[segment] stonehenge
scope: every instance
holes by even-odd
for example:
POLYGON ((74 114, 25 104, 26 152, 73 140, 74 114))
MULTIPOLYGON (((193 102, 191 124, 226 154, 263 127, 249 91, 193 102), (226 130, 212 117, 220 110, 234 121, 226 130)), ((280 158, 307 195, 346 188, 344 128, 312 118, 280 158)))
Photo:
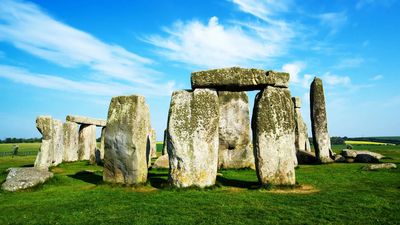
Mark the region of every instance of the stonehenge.
POLYGON ((112 98, 109 106, 107 120, 96 119, 72 115, 67 115, 65 124, 48 116, 39 116, 36 121, 38 129, 43 136, 40 150, 35 162, 35 167, 45 169, 63 162, 70 162, 78 160, 88 160, 93 163, 104 159, 103 178, 104 182, 128 185, 146 184, 149 168, 162 169, 169 169, 168 180, 171 185, 178 188, 195 187, 203 188, 215 185, 218 169, 234 169, 249 168, 254 169, 261 185, 296 185, 295 167, 299 161, 303 163, 326 163, 334 161, 328 132, 324 92, 321 79, 316 78, 312 82, 310 92, 310 112, 315 153, 311 151, 307 127, 301 115, 301 101, 299 97, 292 97, 289 87, 289 73, 235 67, 193 72, 191 76, 191 90, 177 90, 172 93, 169 109, 167 127, 164 133, 164 146, 162 150, 162 156, 158 158, 152 167, 151 159, 156 157, 156 132, 151 126, 149 109, 145 97, 137 95, 117 96, 112 98), (250 117, 249 100, 246 91, 257 90, 252 114, 250 117), (96 146, 96 127, 102 127, 99 150, 96 146))
POLYGON ((321 163, 329 163, 333 162, 333 153, 331 148, 330 138, 328 132, 325 99, 323 86, 322 79, 315 77, 311 84, 310 91, 310 113, 312 129, 313 139, 313 143, 317 159, 321 163))
POLYGON ((149 150, 148 139, 148 129, 150 126, 150 120, 149 109, 143 96, 132 95, 130 96, 120 96, 112 98, 109 108, 107 120, 107 127, 105 131, 105 138, 104 142, 105 146, 103 180, 107 182, 133 185, 147 182, 148 166, 148 154, 149 150))
MULTIPOLYGON (((50 116, 38 116, 36 122, 37 128, 42 135, 42 141, 34 166, 41 169, 47 169, 51 166, 56 166, 63 162, 73 162, 79 160, 90 160, 93 164, 96 160, 95 154, 96 146, 96 126, 103 126, 102 135, 103 136, 106 123, 104 120, 96 119, 80 116, 74 116, 68 115, 64 123, 59 120, 54 119, 50 116)), ((102 154, 100 150, 100 158, 102 154)))

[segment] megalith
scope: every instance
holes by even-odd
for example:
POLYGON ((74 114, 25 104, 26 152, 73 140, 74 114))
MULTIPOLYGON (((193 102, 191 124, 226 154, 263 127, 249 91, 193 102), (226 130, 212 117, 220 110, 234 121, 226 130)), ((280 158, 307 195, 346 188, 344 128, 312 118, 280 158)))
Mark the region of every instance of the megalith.
POLYGON ((301 112, 301 99, 298 97, 293 97, 292 99, 294 106, 295 129, 295 146, 297 151, 302 151, 311 152, 311 149, 308 135, 308 131, 307 126, 303 119, 301 112))
POLYGON ((254 156, 251 144, 250 131, 250 125, 249 106, 248 97, 246 92, 240 92, 218 91, 219 105, 219 142, 218 165, 219 168, 229 169, 248 168, 254 168, 254 156))
POLYGON ((64 151, 64 137, 63 124, 60 120, 54 119, 53 120, 53 133, 54 131, 53 138, 54 143, 53 148, 53 166, 56 166, 62 163, 63 159, 64 151))
POLYGON ((94 125, 90 125, 82 124, 79 129, 79 145, 78 154, 79 160, 91 160, 89 161, 94 164, 95 160, 96 140, 96 126, 94 125))
POLYGON ((156 152, 157 150, 156 132, 155 129, 150 129, 149 137, 150 141, 150 155, 151 157, 149 158, 156 158, 157 156, 156 152))
POLYGON ((99 148, 100 153, 99 156, 100 154, 100 159, 103 160, 104 158, 104 153, 105 143, 104 145, 105 137, 105 133, 106 127, 102 127, 100 141, 100 150, 99 148))
POLYGON ((310 91, 310 109, 312 129, 313 141, 314 146, 317 159, 320 163, 328 163, 333 162, 333 153, 331 149, 331 145, 330 138, 328 132, 327 119, 324 92, 322 80, 316 76, 311 84, 310 91))
POLYGON ((79 126, 77 123, 67 121, 63 124, 64 138, 64 150, 63 161, 67 162, 71 162, 79 160, 78 159, 78 154, 79 126))
POLYGON ((167 149, 167 141, 168 135, 167 137, 168 133, 166 128, 164 131, 164 137, 163 144, 162 155, 166 155, 168 154, 167 149))
POLYGON ((145 183, 147 180, 148 168, 147 159, 147 152, 148 146, 147 142, 148 136, 148 129, 150 126, 150 121, 149 108, 143 96, 132 95, 130 96, 120 96, 112 98, 109 108, 107 122, 107 126, 105 132, 105 144, 104 167, 103 177, 104 181, 112 183, 119 183, 131 185, 145 183))
POLYGON ((41 169, 46 169, 46 170, 52 165, 53 159, 54 144, 53 135, 53 120, 51 116, 39 116, 36 120, 36 126, 38 130, 42 135, 42 140, 39 151, 36 158, 34 165, 34 167, 41 169))
POLYGON ((257 94, 254 106, 252 121, 254 151, 257 176, 261 184, 286 185, 295 185, 295 172, 294 168, 297 161, 295 157, 295 127, 293 107, 290 91, 285 88, 280 88, 269 86, 257 94))
POLYGON ((197 89, 193 91, 186 90, 176 91, 172 94, 169 113, 168 125, 167 152, 168 150, 170 169, 169 180, 172 185, 178 187, 187 187, 192 186, 203 187, 215 185, 218 163, 218 137, 219 115, 218 96, 216 91, 209 89, 197 89))

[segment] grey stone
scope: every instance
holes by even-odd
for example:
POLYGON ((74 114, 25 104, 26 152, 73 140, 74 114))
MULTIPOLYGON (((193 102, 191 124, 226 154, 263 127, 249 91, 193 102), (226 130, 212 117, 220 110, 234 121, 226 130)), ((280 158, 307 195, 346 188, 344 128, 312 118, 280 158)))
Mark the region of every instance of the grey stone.
POLYGON ((153 165, 152 168, 157 169, 168 169, 169 167, 169 157, 166 153, 165 155, 163 155, 157 158, 157 159, 153 165))
POLYGON ((51 166, 53 162, 54 146, 53 134, 54 134, 53 120, 51 116, 39 116, 36 120, 36 126, 38 130, 42 135, 42 140, 39 151, 36 158, 34 165, 34 167, 42 169, 47 169, 51 166))
POLYGON ((100 160, 103 160, 104 158, 104 153, 105 143, 104 145, 105 137, 105 131, 106 127, 103 127, 101 131, 100 146, 99 153, 100 151, 100 160))
POLYGON ((81 116, 73 115, 69 115, 66 117, 66 121, 74 122, 79 124, 90 125, 94 125, 103 127, 106 126, 106 120, 92 118, 81 116))
POLYGON ((238 91, 261 90, 267 86, 288 87, 289 78, 289 74, 282 72, 266 71, 259 69, 248 69, 236 67, 232 67, 230 68, 225 68, 194 72, 192 73, 191 78, 192 89, 201 88, 212 88, 217 89, 220 91, 238 91))
POLYGON ((298 164, 313 164, 317 163, 317 159, 315 155, 316 154, 312 152, 302 151, 304 150, 300 150, 296 152, 296 156, 297 158, 298 164))
POLYGON ((53 148, 54 146, 53 153, 53 166, 56 166, 62 163, 64 154, 64 138, 63 123, 59 120, 53 119, 53 142, 54 140, 53 148))
POLYGON ((151 158, 156 158, 157 156, 156 152, 157 148, 156 133, 157 132, 153 129, 150 129, 149 137, 150 143, 150 154, 151 158))
POLYGON ((379 159, 372 155, 368 154, 364 154, 360 153, 362 154, 357 154, 356 158, 354 160, 355 162, 364 163, 378 163, 379 161, 379 159))
POLYGON ((79 134, 78 136, 79 131, 79 127, 77 123, 66 121, 63 125, 64 137, 63 141, 64 145, 64 148, 63 161, 68 162, 73 162, 78 160, 78 146, 79 134))
POLYGON ((219 104, 219 148, 218 167, 226 169, 251 168, 255 168, 253 150, 251 145, 250 130, 250 122, 248 96, 247 96, 246 92, 233 92, 222 91, 218 92, 219 104))
POLYGON ((218 162, 218 132, 219 116, 218 97, 216 91, 208 89, 197 89, 192 92, 183 90, 173 92, 169 111, 168 128, 168 144, 167 148, 170 162, 170 169, 169 180, 172 185, 178 187, 187 187, 192 186, 203 187, 215 185, 218 162))
POLYGON ((148 169, 147 153, 148 147, 147 141, 148 129, 150 126, 150 120, 149 109, 143 96, 132 95, 130 96, 123 96, 113 97, 110 104, 108 113, 107 126, 105 133, 105 144, 104 167, 103 178, 106 182, 127 184, 131 185, 145 183, 147 179, 148 169))
POLYGON ((343 149, 340 154, 345 157, 347 158, 351 158, 356 159, 358 156, 358 160, 354 160, 357 161, 368 161, 368 159, 369 157, 371 161, 372 160, 376 159, 378 161, 384 157, 384 156, 378 153, 373 152, 369 151, 352 150, 348 149, 343 149))
POLYGON ((303 119, 300 108, 301 104, 300 98, 296 97, 293 97, 292 100, 294 104, 294 108, 295 128, 295 144, 296 150, 311 152, 310 142, 309 142, 307 125, 306 124, 303 119))
POLYGON ((371 164, 364 167, 364 170, 374 170, 389 169, 393 169, 397 168, 396 164, 392 163, 384 163, 380 164, 371 164))
POLYGON ((30 188, 45 182, 52 177, 53 177, 53 173, 40 169, 32 167, 28 168, 10 168, 6 180, 2 185, 3 190, 12 192, 25 189, 30 188))
POLYGON ((166 155, 168 154, 167 147, 167 141, 168 135, 167 137, 168 133, 166 128, 164 131, 164 139, 163 144, 162 155, 166 155))
POLYGON ((253 141, 255 157, 256 170, 259 181, 263 184, 286 185, 295 185, 295 162, 297 162, 295 148, 295 135, 294 130, 295 128, 293 106, 290 91, 286 89, 272 87, 268 87, 257 94, 254 106, 252 122, 253 134, 253 141))
POLYGON ((97 143, 96 142, 96 126, 94 125, 87 125, 83 124, 80 126, 79 133, 79 143, 78 154, 79 160, 90 160, 91 163, 95 163, 95 152, 97 143))
POLYGON ((339 154, 337 154, 336 156, 335 154, 334 161, 337 162, 347 162, 345 157, 339 154))
POLYGON ((316 156, 320 163, 328 163, 333 162, 333 153, 331 149, 331 145, 330 138, 328 132, 326 109, 324 93, 323 85, 321 79, 315 77, 311 85, 310 92, 310 109, 312 128, 313 140, 316 156))

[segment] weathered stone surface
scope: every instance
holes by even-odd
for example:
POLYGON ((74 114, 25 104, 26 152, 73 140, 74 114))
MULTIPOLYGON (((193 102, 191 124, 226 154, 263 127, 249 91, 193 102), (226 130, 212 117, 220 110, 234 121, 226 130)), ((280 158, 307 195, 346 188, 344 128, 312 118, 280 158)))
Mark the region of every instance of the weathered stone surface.
POLYGON ((99 148, 100 154, 100 159, 103 160, 104 158, 104 153, 105 143, 104 145, 105 137, 105 131, 106 127, 103 127, 101 131, 100 146, 100 150, 99 148))
POLYGON ((219 104, 219 148, 218 167, 227 169, 246 168, 255 168, 253 151, 251 146, 250 129, 250 122, 248 96, 247 96, 246 92, 233 92, 222 91, 218 92, 219 104))
POLYGON ((379 159, 372 155, 368 154, 357 154, 356 158, 354 160, 355 162, 364 163, 378 163, 379 161, 379 159))
POLYGON ((169 113, 167 148, 169 156, 170 170, 169 180, 172 185, 178 187, 185 187, 194 186, 203 187, 215 185, 218 162, 218 132, 219 116, 218 97, 216 91, 208 89, 197 89, 192 92, 184 90, 180 91, 175 91, 172 96, 169 113))
POLYGON ((162 155, 168 155, 167 146, 167 141, 168 135, 167 137, 168 133, 167 130, 168 129, 164 130, 164 137, 163 144, 162 155))
POLYGON ((364 170, 374 170, 389 169, 393 169, 397 168, 396 164, 392 163, 383 163, 381 164, 374 164, 368 165, 364 167, 364 170))
POLYGON ((295 144, 296 150, 311 152, 310 142, 309 142, 307 125, 306 124, 303 119, 300 108, 301 104, 300 98, 298 97, 293 97, 292 99, 294 106, 295 129, 295 144))
POLYGON ((150 129, 149 137, 150 143, 150 154, 151 158, 156 158, 157 156, 156 152, 157 148, 156 133, 157 132, 153 129, 150 129))
POLYGON ((37 185, 45 182, 52 177, 53 177, 53 173, 49 172, 46 170, 39 169, 37 168, 32 167, 28 168, 10 168, 6 180, 2 185, 2 189, 4 190, 13 192, 16 191, 33 187, 37 185))
POLYGON ((132 95, 130 96, 123 96, 113 97, 110 104, 108 113, 107 126, 105 132, 105 144, 104 167, 103 177, 104 181, 114 183, 121 183, 130 185, 135 184, 145 183, 147 179, 148 169, 147 152, 148 148, 147 139, 148 129, 150 126, 150 120, 149 109, 143 96, 132 95))
POLYGON ((80 124, 91 125, 102 126, 102 127, 106 126, 106 120, 92 118, 81 116, 73 115, 69 115, 66 117, 66 121, 74 122, 80 124))
POLYGON ((369 151, 352 150, 348 149, 343 149, 340 154, 345 157, 348 158, 355 158, 359 155, 370 155, 372 157, 377 159, 378 160, 382 159, 384 156, 378 153, 373 152, 369 151))
POLYGON ((295 162, 297 161, 295 153, 295 135, 294 130, 295 128, 293 106, 290 91, 286 89, 272 87, 268 87, 257 94, 254 106, 252 121, 254 150, 255 156, 255 161, 258 179, 263 184, 288 185, 295 185, 295 162))
POLYGON ((62 163, 63 159, 64 151, 64 138, 63 123, 59 120, 53 119, 53 133, 54 131, 53 137, 54 145, 53 160, 53 166, 56 166, 62 163))
POLYGON ((94 125, 87 125, 83 124, 80 126, 79 133, 79 145, 78 154, 79 160, 89 160, 92 162, 90 163, 95 163, 95 159, 96 141, 96 126, 94 125))
POLYGON ((212 88, 217 89, 220 91, 238 91, 261 90, 267 86, 288 87, 289 78, 289 74, 282 72, 266 71, 259 69, 248 69, 236 67, 232 67, 230 68, 225 68, 194 72, 192 73, 191 78, 192 89, 201 88, 212 88))
POLYGON ((63 161, 67 162, 71 162, 79 160, 78 159, 78 143, 79 137, 78 133, 79 131, 79 127, 77 123, 66 121, 63 125, 64 137, 63 141, 64 145, 64 148, 63 161))
POLYGON ((316 154, 312 152, 302 151, 304 150, 300 150, 296 152, 296 156, 297 158, 298 164, 313 164, 317 163, 317 159, 315 155, 316 154))
POLYGON ((337 162, 346 162, 346 158, 343 156, 339 154, 337 154, 336 156, 335 154, 334 161, 337 162))
POLYGON ((323 85, 321 79, 315 77, 311 85, 310 92, 310 110, 312 127, 313 141, 317 159, 322 163, 328 163, 333 162, 333 153, 331 149, 330 136, 329 138, 328 130, 325 101, 323 85))
POLYGON ((53 162, 54 145, 53 134, 54 134, 53 129, 53 120, 51 116, 39 116, 36 120, 36 126, 38 130, 42 135, 42 142, 34 164, 34 167, 47 170, 52 164, 53 162))
POLYGON ((168 169, 169 167, 169 157, 166 153, 166 155, 163 155, 157 158, 157 159, 153 165, 152 168, 159 169, 168 169))

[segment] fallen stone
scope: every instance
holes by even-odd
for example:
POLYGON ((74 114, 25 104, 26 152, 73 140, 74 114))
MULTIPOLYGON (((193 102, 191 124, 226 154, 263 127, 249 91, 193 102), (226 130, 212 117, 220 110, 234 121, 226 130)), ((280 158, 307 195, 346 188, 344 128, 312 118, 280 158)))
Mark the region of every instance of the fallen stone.
POLYGON ((107 127, 105 131, 105 148, 104 163, 103 180, 112 183, 118 183, 132 185, 145 183, 147 179, 148 170, 147 151, 149 147, 147 143, 148 128, 150 127, 150 121, 149 108, 143 96, 133 95, 129 96, 120 96, 112 98, 109 108, 107 122, 107 127))
POLYGON ((167 155, 163 155, 159 157, 158 157, 154 164, 153 164, 152 168, 157 169, 168 169, 169 167, 169 156, 167 155))
POLYGON ((318 162, 317 157, 316 159, 315 153, 311 152, 303 151, 304 150, 300 150, 296 152, 296 156, 297 158, 298 164, 314 164, 318 162))
POLYGON ((365 170, 374 170, 389 169, 393 169, 397 168, 396 164, 392 163, 383 163, 381 164, 372 164, 368 165, 363 168, 365 170))
POLYGON ((346 162, 346 158, 343 156, 339 154, 337 154, 336 156, 335 154, 334 161, 337 162, 346 162))
POLYGON ((290 91, 286 89, 272 87, 268 87, 257 94, 254 106, 252 122, 255 160, 257 175, 261 184, 288 185, 295 185, 295 162, 297 162, 295 147, 295 135, 294 130, 295 128, 293 108, 290 91))
POLYGON ((80 126, 79 133, 79 143, 78 154, 79 160, 89 160, 93 165, 95 162, 95 152, 97 143, 96 140, 96 126, 94 125, 87 125, 83 124, 80 126))
POLYGON ((218 97, 216 91, 208 89, 197 89, 193 91, 175 91, 172 95, 169 113, 168 132, 168 151, 170 162, 170 169, 169 180, 172 185, 178 187, 187 187, 192 186, 203 187, 215 185, 218 162, 218 130, 219 116, 218 97))
POLYGON ((297 151, 304 151, 311 152, 311 149, 308 135, 308 131, 307 126, 303 119, 300 108, 301 104, 301 101, 299 97, 293 97, 292 99, 294 106, 295 129, 295 146, 297 151))
POLYGON ((79 124, 88 125, 92 125, 99 126, 103 127, 106 126, 106 120, 90 118, 88 117, 72 115, 68 115, 66 118, 66 121, 74 122, 79 124))
POLYGON ((333 162, 333 153, 331 149, 331 145, 330 138, 328 133, 328 129, 326 111, 324 92, 322 81, 320 78, 315 77, 311 85, 310 90, 310 108, 311 120, 312 128, 313 140, 316 156, 320 163, 328 163, 333 162))
POLYGON ((2 185, 3 190, 12 192, 29 188, 36 186, 45 182, 52 177, 53 177, 53 173, 40 169, 32 167, 28 168, 10 168, 6 180, 2 185))
POLYGON ((253 148, 251 148, 250 125, 249 106, 247 92, 231 92, 221 91, 218 92, 219 104, 219 148, 218 167, 225 169, 255 168, 253 148))
POLYGON ((360 153, 362 154, 357 154, 356 158, 354 160, 355 162, 364 163, 378 163, 379 161, 379 159, 372 155, 368 154, 364 154, 360 153))
POLYGON ((192 73, 191 78, 192 89, 201 88, 211 88, 216 89, 220 91, 240 91, 261 90, 268 86, 284 87, 288 87, 289 78, 289 74, 282 72, 266 71, 259 69, 248 69, 236 67, 229 68, 225 68, 194 72, 192 73))
POLYGON ((357 158, 358 155, 368 155, 372 157, 377 159, 378 160, 382 159, 384 156, 378 153, 373 152, 369 151, 361 151, 357 150, 343 149, 340 154, 345 157, 348 158, 357 158))
POLYGON ((63 142, 64 148, 63 161, 68 162, 73 162, 78 160, 78 146, 79 134, 78 136, 79 131, 79 127, 77 123, 66 121, 63 125, 64 137, 63 142))
POLYGON ((53 120, 51 116, 39 116, 36 120, 36 126, 38 130, 42 135, 42 140, 34 165, 35 168, 43 169, 47 170, 52 164, 53 162, 54 146, 53 133, 54 135, 53 128, 54 130, 53 124, 53 120))

